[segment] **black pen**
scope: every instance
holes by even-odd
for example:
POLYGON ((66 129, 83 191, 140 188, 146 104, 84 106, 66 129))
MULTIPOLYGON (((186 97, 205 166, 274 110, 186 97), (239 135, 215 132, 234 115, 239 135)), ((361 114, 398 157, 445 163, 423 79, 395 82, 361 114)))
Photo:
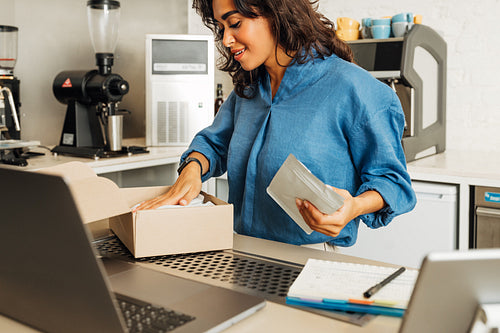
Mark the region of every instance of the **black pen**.
POLYGON ((405 267, 401 267, 396 271, 386 278, 379 283, 371 287, 366 291, 363 294, 365 298, 369 298, 377 292, 383 287, 394 279, 405 271, 405 267))

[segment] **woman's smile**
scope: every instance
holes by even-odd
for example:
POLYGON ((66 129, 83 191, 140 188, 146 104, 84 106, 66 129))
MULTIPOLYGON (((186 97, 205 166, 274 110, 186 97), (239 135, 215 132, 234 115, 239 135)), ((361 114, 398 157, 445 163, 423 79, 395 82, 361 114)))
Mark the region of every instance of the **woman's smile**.
POLYGON ((232 50, 230 51, 234 54, 234 58, 236 61, 240 61, 244 54, 246 50, 246 48, 240 48, 242 49, 232 50))

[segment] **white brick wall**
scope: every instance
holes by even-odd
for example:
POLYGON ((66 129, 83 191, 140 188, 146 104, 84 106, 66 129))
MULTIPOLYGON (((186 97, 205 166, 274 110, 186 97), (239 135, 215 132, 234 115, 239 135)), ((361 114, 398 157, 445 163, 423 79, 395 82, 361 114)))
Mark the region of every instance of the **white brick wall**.
POLYGON ((366 16, 374 18, 393 15, 402 12, 410 12, 423 15, 423 23, 433 28, 443 36, 448 46, 447 137, 447 149, 458 149, 500 152, 500 0, 472 0, 468 1, 432 0, 411 1, 407 0, 354 0, 350 1, 328 0, 319 0, 320 11, 333 21, 338 17, 351 17, 360 21, 366 16))

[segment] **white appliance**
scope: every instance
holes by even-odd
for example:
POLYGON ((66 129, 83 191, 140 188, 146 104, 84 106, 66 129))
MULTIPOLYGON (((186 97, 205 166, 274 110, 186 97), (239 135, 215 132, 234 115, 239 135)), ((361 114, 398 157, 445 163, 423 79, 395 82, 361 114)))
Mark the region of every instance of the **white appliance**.
POLYGON ((146 40, 146 146, 173 146, 188 145, 196 133, 212 123, 214 112, 214 40, 212 35, 164 34, 147 34, 146 40))
POLYGON ((339 248, 339 253, 411 267, 419 268, 425 255, 434 251, 449 251, 457 249, 458 210, 457 201, 457 186, 451 185, 413 181, 412 184, 417 197, 417 202, 415 210, 397 217, 387 226, 376 229, 371 229, 361 222, 359 229, 358 240, 354 246, 346 248, 339 248))

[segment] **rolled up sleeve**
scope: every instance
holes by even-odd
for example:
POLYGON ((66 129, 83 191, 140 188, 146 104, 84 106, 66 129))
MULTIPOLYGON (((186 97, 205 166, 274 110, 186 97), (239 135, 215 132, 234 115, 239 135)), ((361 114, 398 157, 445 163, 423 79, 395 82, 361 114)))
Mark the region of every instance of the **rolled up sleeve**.
POLYGON ((406 168, 406 161, 401 142, 404 126, 404 115, 399 101, 394 94, 391 104, 374 112, 367 112, 368 116, 354 127, 349 138, 352 157, 362 183, 357 191, 356 196, 364 192, 371 190, 377 191, 382 197, 387 205, 377 212, 359 216, 369 228, 378 228, 387 225, 397 216, 412 210, 416 203, 416 197, 411 185, 411 180, 406 168))

